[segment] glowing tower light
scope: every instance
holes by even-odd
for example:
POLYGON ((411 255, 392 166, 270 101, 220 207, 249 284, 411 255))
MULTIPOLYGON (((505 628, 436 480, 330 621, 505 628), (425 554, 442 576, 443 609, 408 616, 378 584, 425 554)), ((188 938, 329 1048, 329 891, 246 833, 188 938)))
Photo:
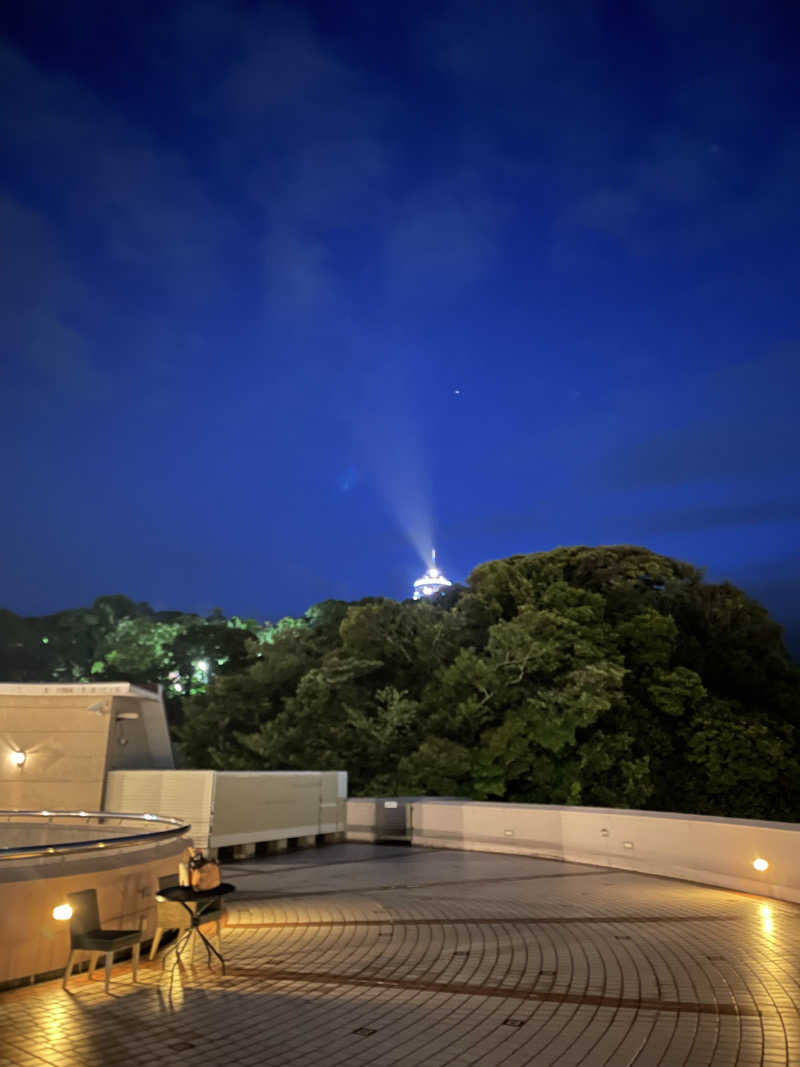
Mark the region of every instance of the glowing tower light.
POLYGON ((453 584, 436 568, 436 556, 435 549, 431 549, 432 564, 425 574, 413 583, 413 599, 417 600, 435 595, 453 584))

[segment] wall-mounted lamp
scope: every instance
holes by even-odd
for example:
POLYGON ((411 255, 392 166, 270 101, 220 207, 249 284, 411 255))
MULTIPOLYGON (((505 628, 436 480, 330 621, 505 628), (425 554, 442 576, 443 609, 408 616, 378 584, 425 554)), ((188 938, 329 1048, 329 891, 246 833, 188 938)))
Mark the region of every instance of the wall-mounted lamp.
POLYGON ((761 872, 768 870, 769 864, 767 860, 759 857, 754 860, 752 865, 755 870, 761 872))
POLYGON ((12 751, 10 756, 11 762, 17 766, 21 766, 25 763, 26 759, 26 753, 23 751, 12 751))
POLYGON ((125 720, 137 720, 141 717, 139 712, 121 712, 116 715, 116 721, 125 720))
POLYGON ((73 914, 73 910, 69 904, 63 904, 55 907, 52 912, 52 915, 54 919, 61 921, 69 920, 73 914))

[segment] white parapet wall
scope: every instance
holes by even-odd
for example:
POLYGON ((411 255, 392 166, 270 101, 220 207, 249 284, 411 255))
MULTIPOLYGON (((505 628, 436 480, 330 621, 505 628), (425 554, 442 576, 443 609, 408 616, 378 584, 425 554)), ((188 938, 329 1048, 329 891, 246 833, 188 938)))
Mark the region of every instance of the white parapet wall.
POLYGON ((602 808, 494 803, 426 798, 353 798, 348 801, 348 839, 365 841, 397 836, 397 827, 405 825, 405 837, 413 845, 526 855, 589 864, 681 879, 800 903, 800 824, 602 808), (756 860, 767 860, 768 867, 761 872, 752 866, 756 860), (387 836, 384 827, 395 829, 387 836))

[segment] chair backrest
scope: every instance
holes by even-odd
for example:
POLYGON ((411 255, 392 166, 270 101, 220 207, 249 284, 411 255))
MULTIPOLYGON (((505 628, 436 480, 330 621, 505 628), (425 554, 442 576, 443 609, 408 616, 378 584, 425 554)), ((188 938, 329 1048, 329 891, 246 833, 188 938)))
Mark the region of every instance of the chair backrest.
POLYGON ((70 932, 72 937, 79 936, 100 928, 100 924, 97 900, 97 893, 94 888, 68 894, 68 900, 73 910, 70 922, 70 932))
POLYGON ((159 889, 163 889, 179 885, 180 883, 179 875, 176 873, 160 877, 158 881, 159 889))

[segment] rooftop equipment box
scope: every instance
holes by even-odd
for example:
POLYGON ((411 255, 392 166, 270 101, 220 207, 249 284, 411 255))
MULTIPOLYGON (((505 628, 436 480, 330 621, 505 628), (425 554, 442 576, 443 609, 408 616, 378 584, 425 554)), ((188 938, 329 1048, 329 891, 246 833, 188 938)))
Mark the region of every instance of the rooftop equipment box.
POLYGON ((99 810, 102 806, 107 772, 126 769, 170 769, 175 767, 160 688, 153 691, 124 682, 110 683, 0 683, 0 805, 5 808, 36 810, 99 810), (14 762, 14 755, 22 757, 19 763, 14 762))

